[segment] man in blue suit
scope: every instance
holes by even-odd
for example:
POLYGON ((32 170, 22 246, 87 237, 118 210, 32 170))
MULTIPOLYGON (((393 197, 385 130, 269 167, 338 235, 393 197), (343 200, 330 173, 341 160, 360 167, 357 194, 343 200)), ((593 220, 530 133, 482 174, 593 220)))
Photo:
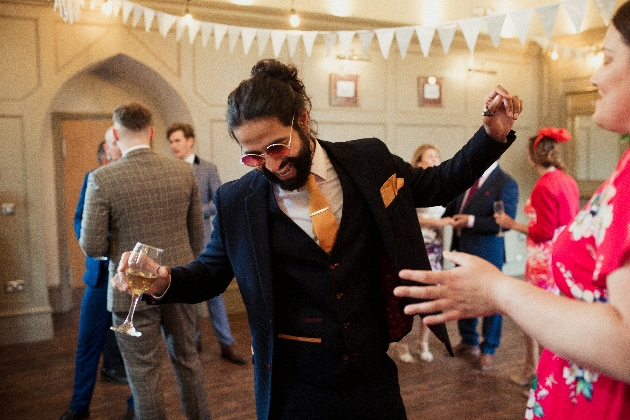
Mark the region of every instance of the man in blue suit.
MULTIPOLYGON (((86 285, 81 306, 73 392, 70 408, 61 416, 60 420, 81 420, 89 417, 89 407, 95 384, 101 352, 103 356, 103 362, 101 370, 101 378, 106 381, 121 384, 128 384, 123 361, 116 340, 114 332, 110 330, 111 322, 111 312, 107 311, 106 305, 109 274, 108 269, 108 260, 86 257, 86 269, 83 279, 86 285)), ((100 166, 104 166, 120 158, 121 154, 114 140, 111 126, 105 133, 105 140, 98 146, 97 159, 100 166)), ((74 229, 78 240, 79 238, 88 176, 89 172, 85 176, 74 217, 74 229)))
MULTIPOLYGON (((499 235, 500 229, 494 218, 494 203, 499 200, 503 201, 506 214, 515 218, 518 200, 518 185, 515 180, 502 170, 496 161, 484 173, 467 191, 456 198, 453 202, 448 205, 444 215, 454 217, 453 225, 454 231, 451 249, 469 253, 485 259, 501 269, 505 260, 505 245, 503 236, 499 235)), ((502 331, 502 317, 499 313, 483 317, 482 331, 483 341, 480 346, 476 318, 459 320, 458 327, 462 340, 454 349, 456 355, 478 359, 479 366, 482 371, 492 370, 494 354, 500 343, 502 331)))
MULTIPOLYGON (((213 198, 217 208, 211 242, 197 260, 184 267, 158 267, 159 278, 146 294, 151 303, 200 302, 223 292, 235 276, 247 311, 252 341, 257 419, 407 419, 400 391, 396 364, 386 355, 390 340, 398 340, 409 331, 413 318, 402 313, 402 303, 391 292, 401 281, 397 274, 401 268, 430 268, 415 208, 447 204, 472 184, 516 139, 511 129, 522 108, 522 101, 499 86, 486 97, 484 124, 462 150, 441 165, 427 169, 415 168, 390 152, 384 143, 376 138, 334 143, 316 139, 315 125, 310 117, 311 103, 296 67, 273 60, 261 60, 253 67, 250 78, 244 81, 229 95, 227 118, 229 132, 242 148, 241 163, 257 168, 235 181, 223 184, 213 198)), ((130 292, 124 273, 126 257, 124 253, 116 275, 110 282, 117 290, 130 292)))
MULTIPOLYGON (((193 151, 195 140, 194 130, 191 125, 184 123, 174 123, 167 130, 167 138, 174 156, 190 164, 199 185, 204 221, 204 247, 210 242, 212 227, 211 222, 216 213, 216 207, 212 200, 215 192, 221 184, 218 171, 215 165, 198 157, 193 151)), ((240 354, 236 348, 235 341, 231 333, 228 317, 222 295, 220 295, 206 301, 211 323, 220 346, 221 357, 233 363, 242 365, 246 364, 246 360, 240 354)), ((197 318, 195 339, 198 352, 202 349, 202 339, 197 318)))

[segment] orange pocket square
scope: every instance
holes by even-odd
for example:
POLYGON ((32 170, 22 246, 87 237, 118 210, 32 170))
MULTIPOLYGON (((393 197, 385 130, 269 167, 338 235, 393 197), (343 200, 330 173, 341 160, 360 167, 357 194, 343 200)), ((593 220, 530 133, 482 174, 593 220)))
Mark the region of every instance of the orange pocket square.
POLYGON ((388 207, 397 195, 399 190, 404 184, 404 179, 398 179, 394 173, 382 186, 380 189, 380 193, 384 203, 385 207, 388 207))

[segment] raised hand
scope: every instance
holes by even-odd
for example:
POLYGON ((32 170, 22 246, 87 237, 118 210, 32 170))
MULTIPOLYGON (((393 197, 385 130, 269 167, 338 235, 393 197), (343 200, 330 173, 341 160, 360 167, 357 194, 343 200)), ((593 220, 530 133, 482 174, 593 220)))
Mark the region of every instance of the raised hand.
POLYGON ((487 134, 496 140, 503 142, 521 113, 523 106, 523 102, 518 96, 509 94, 502 86, 498 85, 484 98, 483 121, 484 127, 487 134))

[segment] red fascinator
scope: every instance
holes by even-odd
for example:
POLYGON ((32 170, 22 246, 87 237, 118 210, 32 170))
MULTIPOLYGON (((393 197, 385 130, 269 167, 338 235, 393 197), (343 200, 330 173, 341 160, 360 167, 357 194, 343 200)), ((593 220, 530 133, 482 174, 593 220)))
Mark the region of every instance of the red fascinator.
POLYGON ((538 136, 535 140, 533 146, 533 150, 535 151, 538 144, 543 138, 551 138, 557 142, 562 143, 569 141, 571 138, 571 134, 567 130, 563 128, 551 127, 546 127, 538 130, 538 136))

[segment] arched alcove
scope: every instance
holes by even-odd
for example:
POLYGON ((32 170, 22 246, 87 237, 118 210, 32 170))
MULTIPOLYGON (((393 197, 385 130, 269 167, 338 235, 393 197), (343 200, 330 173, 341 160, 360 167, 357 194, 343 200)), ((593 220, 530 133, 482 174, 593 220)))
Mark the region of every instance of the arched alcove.
POLYGON ((117 54, 89 66, 68 79, 56 93, 51 103, 52 140, 55 200, 57 219, 55 236, 59 250, 59 270, 61 277, 61 287, 50 290, 49 300, 54 312, 67 310, 71 306, 72 287, 81 287, 84 268, 84 258, 72 229, 72 221, 80 188, 86 172, 97 167, 96 158, 96 149, 111 121, 112 111, 121 103, 140 102, 148 106, 153 113, 155 130, 153 146, 158 153, 171 154, 165 136, 166 128, 175 121, 193 122, 190 110, 176 90, 157 71, 125 54, 117 54), (91 134, 86 138, 80 137, 83 132, 91 134))

